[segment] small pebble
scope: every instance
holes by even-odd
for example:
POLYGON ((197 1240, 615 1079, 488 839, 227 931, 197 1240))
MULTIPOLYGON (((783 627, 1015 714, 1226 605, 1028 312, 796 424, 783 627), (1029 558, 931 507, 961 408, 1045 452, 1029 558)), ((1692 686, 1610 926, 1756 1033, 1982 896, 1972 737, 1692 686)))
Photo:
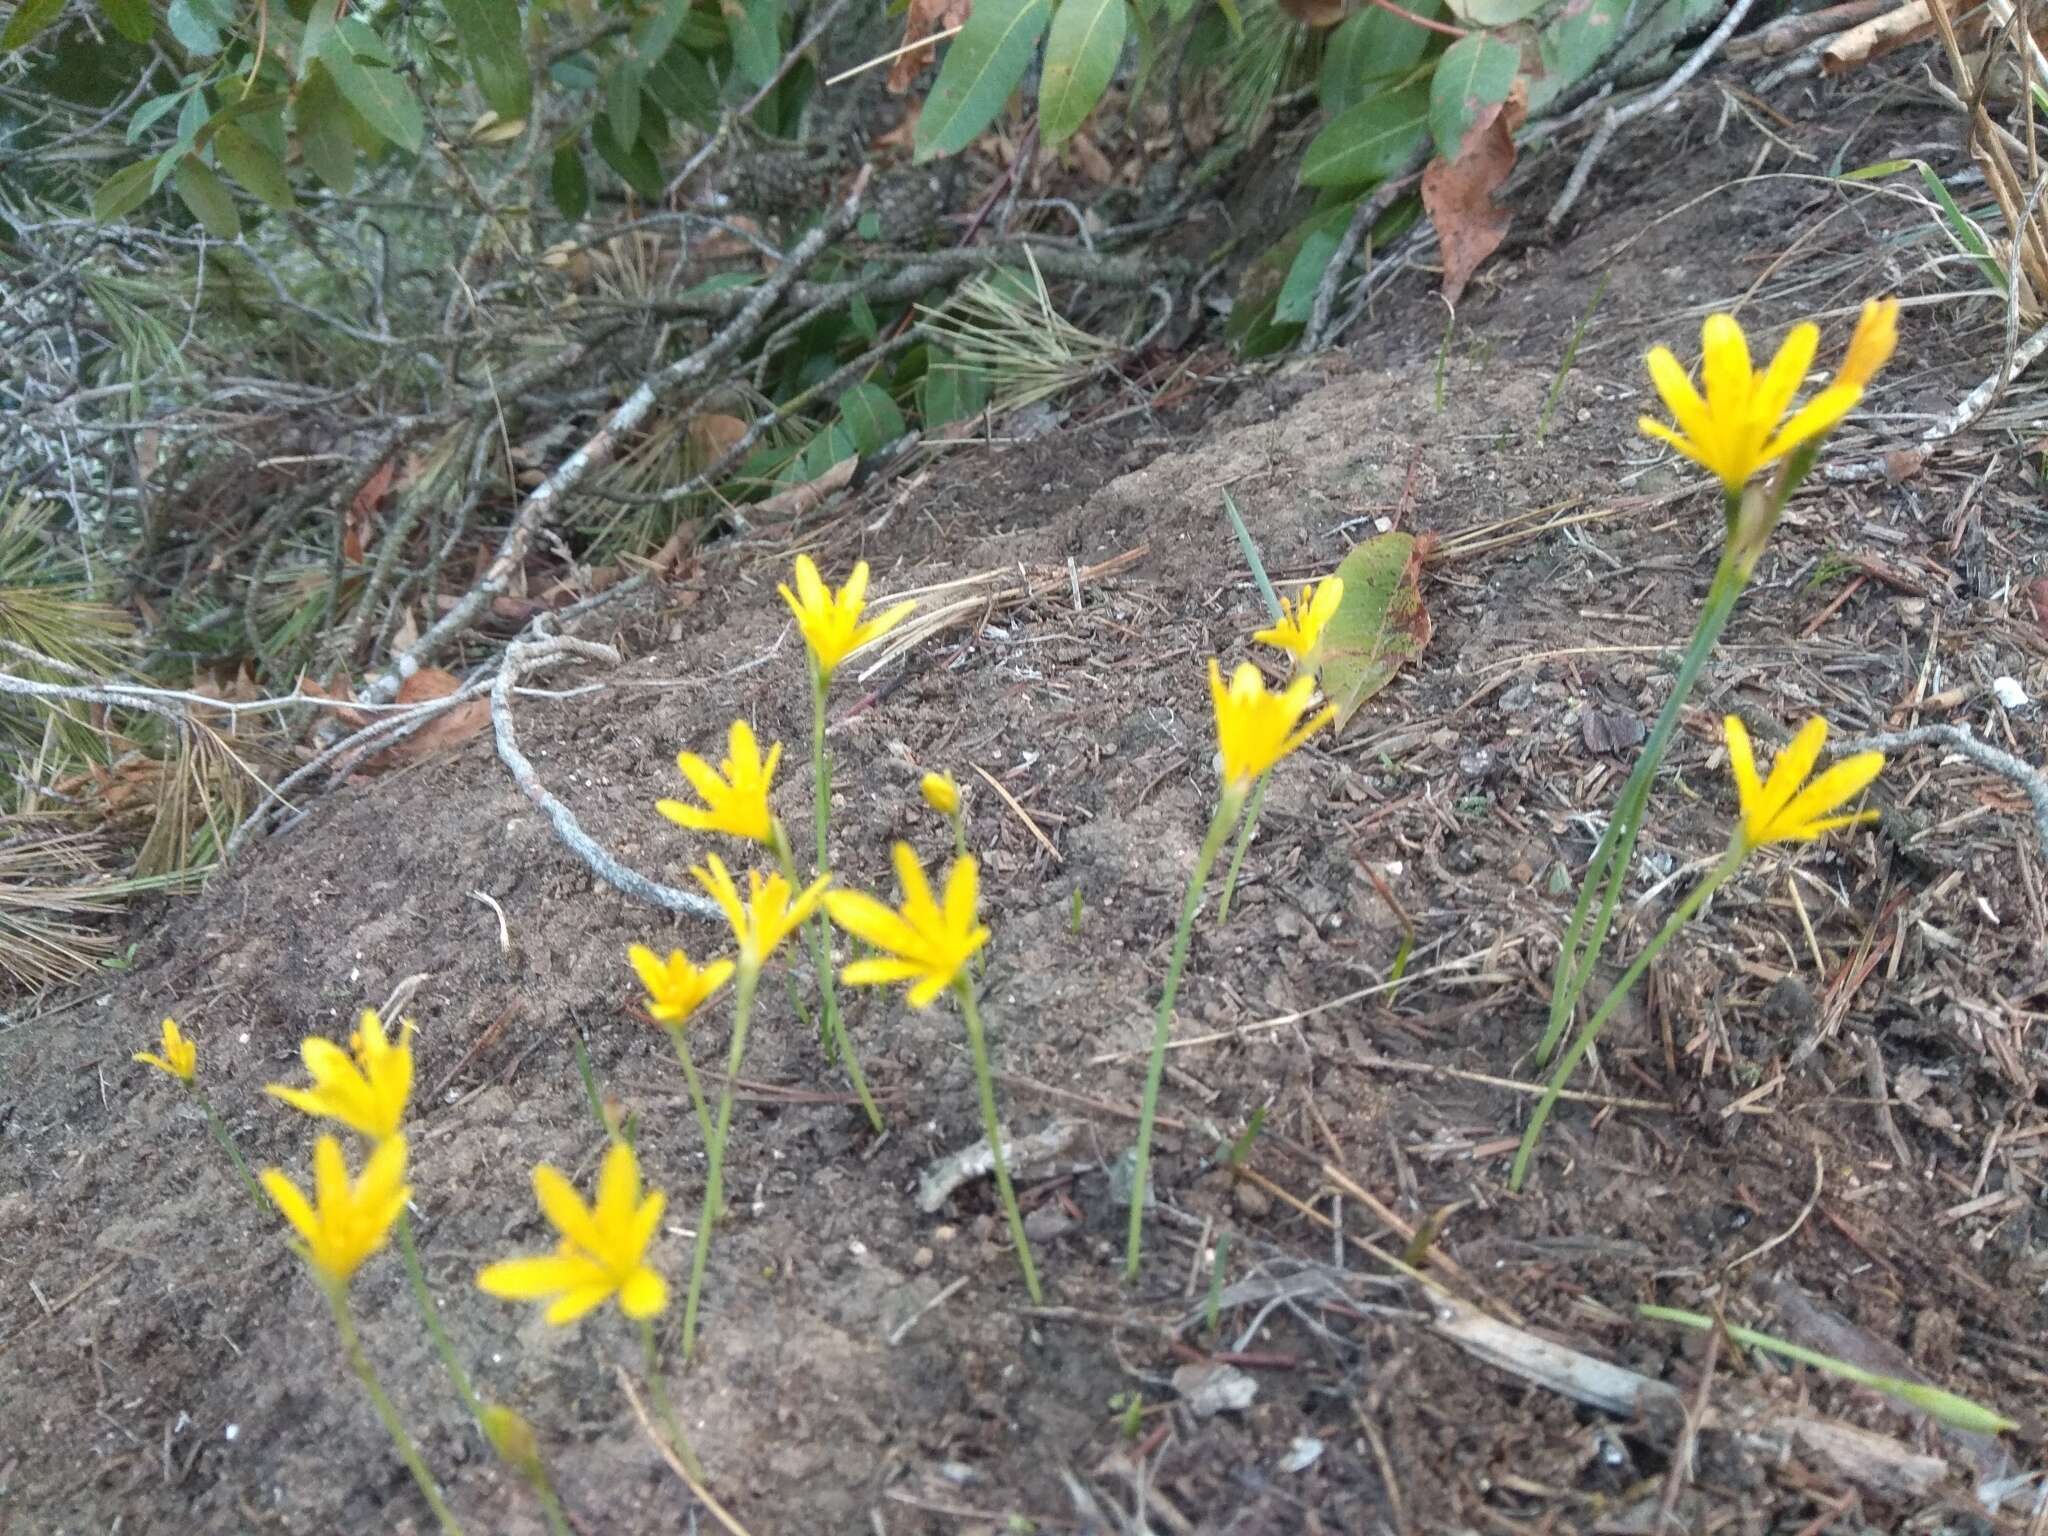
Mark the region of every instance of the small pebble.
POLYGON ((1233 1190, 1233 1203, 1239 1214, 1249 1218, 1263 1217, 1270 1211, 1272 1203, 1270 1195, 1262 1189, 1248 1182, 1239 1181, 1233 1190))
POLYGON ((913 1268, 920 1271, 928 1269, 934 1261, 934 1253, 930 1247, 922 1246, 915 1250, 912 1259, 913 1268))
POLYGON ((958 1229, 952 1225, 947 1224, 937 1227, 932 1234, 933 1244, 942 1245, 949 1244, 955 1240, 958 1234, 958 1229))

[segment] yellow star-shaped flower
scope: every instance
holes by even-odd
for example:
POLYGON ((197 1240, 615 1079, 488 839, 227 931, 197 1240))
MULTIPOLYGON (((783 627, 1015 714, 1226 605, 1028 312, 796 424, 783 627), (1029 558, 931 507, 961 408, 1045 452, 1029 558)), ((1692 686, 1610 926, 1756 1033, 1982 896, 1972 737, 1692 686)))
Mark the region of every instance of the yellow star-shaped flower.
MULTIPOLYGON (((1812 361, 1818 344, 1818 328, 1809 322, 1793 327, 1766 371, 1755 373, 1742 327, 1730 314, 1713 314, 1705 321, 1702 331, 1704 393, 1696 389, 1675 356, 1666 347, 1654 347, 1646 359, 1652 381, 1677 426, 1646 416, 1639 418, 1639 431, 1663 441, 1717 476, 1730 494, 1738 493, 1758 470, 1831 430, 1861 398, 1863 384, 1844 373, 1787 420, 1785 415, 1812 361)), ((1875 353, 1875 342, 1866 342, 1859 362, 1875 353)))
POLYGON ((990 931, 977 921, 978 865, 971 856, 956 859, 947 878, 943 902, 936 901, 914 850, 904 841, 894 845, 894 864, 903 901, 897 910, 866 894, 837 890, 827 893, 823 901, 834 923, 879 951, 879 955, 853 961, 839 973, 848 985, 884 985, 901 981, 912 982, 907 1001, 913 1008, 925 1008, 961 974, 969 959, 989 941, 990 931))
POLYGON ((649 1015, 662 1025, 673 1027, 683 1024, 723 987, 734 971, 733 961, 718 959, 700 967, 694 965, 680 949, 671 950, 666 962, 645 945, 633 944, 627 955, 647 994, 649 1015))
POLYGON ((1777 757, 1767 780, 1760 780, 1749 735, 1739 718, 1731 715, 1724 718, 1724 730, 1742 813, 1734 837, 1744 851, 1771 843, 1809 841, 1835 828, 1876 820, 1875 809, 1834 815, 1855 798, 1877 777, 1886 760, 1880 751, 1858 753, 1835 764, 1807 782, 1826 740, 1827 723, 1818 716, 1810 719, 1777 757))
POLYGON ((396 1135, 403 1121, 415 1072, 410 1042, 415 1028, 409 1019, 402 1022, 399 1040, 389 1041, 377 1011, 365 1009, 350 1040, 352 1055, 320 1036, 302 1041, 301 1056, 314 1084, 310 1089, 296 1089, 280 1084, 266 1085, 266 1092, 308 1114, 333 1119, 378 1142, 396 1135))
POLYGON ((844 586, 835 593, 825 585, 809 556, 798 555, 795 565, 796 592, 785 585, 777 587, 792 611, 822 679, 827 680, 847 656, 899 624, 916 607, 913 601, 900 602, 869 619, 862 619, 870 571, 865 561, 857 563, 844 586))
POLYGON ((1248 661, 1238 664, 1226 689, 1217 660, 1209 663, 1209 679, 1222 759, 1222 777, 1226 792, 1247 792, 1256 780, 1335 717, 1335 706, 1326 706, 1302 723, 1313 705, 1317 685, 1311 677, 1298 677, 1280 693, 1269 692, 1257 667, 1248 661))
POLYGON ((183 1035, 173 1018, 166 1017, 161 1024, 161 1053, 137 1052, 132 1059, 152 1066, 188 1084, 194 1081, 196 1073, 196 1042, 183 1035))
POLYGON ((706 760, 690 752, 678 753, 678 767, 705 804, 699 806, 665 798, 657 802, 658 812, 687 829, 723 833, 751 841, 773 844, 775 823, 770 801, 772 780, 782 752, 781 743, 774 744, 763 758, 753 731, 744 720, 734 720, 729 729, 727 755, 715 770, 706 760))
POLYGON ((732 876, 717 855, 709 855, 705 865, 691 871, 727 917, 737 940, 739 969, 757 972, 787 937, 814 913, 830 882, 830 874, 822 875, 799 893, 780 872, 764 878, 758 871, 749 871, 749 894, 743 900, 732 876))
POLYGON ((351 1181, 339 1143, 330 1135, 321 1135, 314 1151, 314 1199, 310 1203, 293 1181, 276 1168, 265 1169, 260 1176, 264 1190, 302 1240, 297 1249, 324 1285, 344 1287, 362 1263, 384 1247, 411 1193, 403 1181, 407 1148, 403 1136, 392 1135, 379 1142, 359 1176, 351 1181))
POLYGON ((531 1176, 538 1205, 562 1237, 554 1255, 503 1260, 480 1270, 475 1283, 487 1294, 511 1300, 548 1300, 544 1321, 557 1327, 572 1323, 614 1297, 626 1317, 641 1320, 659 1315, 668 1303, 668 1288, 662 1276, 647 1264, 646 1256, 665 1208, 665 1194, 654 1190, 642 1198, 640 1169, 632 1147, 615 1141, 604 1156, 595 1206, 587 1206, 568 1179, 549 1164, 538 1165, 531 1176))
POLYGON ((1255 633, 1252 639, 1286 651, 1294 657, 1298 668, 1312 671, 1317 661, 1323 632, 1338 610, 1344 593, 1344 581, 1332 575, 1312 588, 1305 584, 1300 590, 1298 602, 1290 602, 1284 595, 1278 599, 1283 615, 1273 626, 1255 633))

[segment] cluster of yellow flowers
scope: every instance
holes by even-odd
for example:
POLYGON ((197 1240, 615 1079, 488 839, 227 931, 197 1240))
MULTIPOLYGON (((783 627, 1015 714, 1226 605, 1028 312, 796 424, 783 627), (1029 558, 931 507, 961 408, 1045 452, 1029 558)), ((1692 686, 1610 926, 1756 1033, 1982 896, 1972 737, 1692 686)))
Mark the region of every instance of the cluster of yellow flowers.
MULTIPOLYGON (((692 1352, 713 1231, 720 1216, 734 1095, 760 975, 788 938, 809 926, 825 1049, 843 1065, 877 1130, 883 1125, 838 1011, 835 986, 903 986, 912 1009, 953 994, 974 1059, 984 1131, 1022 1274, 1034 1303, 1042 1294, 1008 1168, 971 966, 992 940, 979 912, 979 864, 968 851, 961 790, 949 774, 924 774, 922 800, 951 824, 956 857, 937 891, 909 843, 892 848, 898 903, 837 886, 827 862, 829 791, 824 712, 830 680, 848 657, 902 623, 910 602, 867 615, 865 562, 835 592, 802 556, 782 594, 805 642, 813 706, 814 866, 806 878, 772 802, 782 744, 763 749, 748 721, 733 720, 718 764, 683 750, 676 762, 696 801, 662 798, 655 809, 680 827, 767 849, 774 867, 736 874, 712 851, 691 872, 731 927, 732 954, 696 964, 680 949, 628 948, 650 1017, 671 1034, 705 1140, 708 1169, 685 1306, 683 1352, 692 1352), (726 1064, 715 1116, 696 1073, 685 1030, 730 983, 736 997, 726 1064), (834 927, 860 947, 842 967, 833 962, 834 927)), ((135 1055, 198 1095, 215 1135, 252 1192, 268 1198, 331 1307, 345 1353, 445 1532, 459 1528, 371 1367, 348 1309, 355 1274, 397 1236, 417 1303, 461 1399, 493 1445, 534 1486, 554 1531, 568 1530, 528 1425, 509 1409, 480 1401, 443 1328, 410 1232, 405 1125, 414 1083, 413 1023, 402 1020, 395 1038, 375 1010, 364 1010, 345 1047, 315 1036, 300 1045, 309 1085, 268 1084, 268 1094, 313 1118, 354 1131, 368 1150, 355 1174, 337 1137, 322 1131, 313 1145, 311 1195, 277 1167, 253 1176, 198 1083, 198 1045, 170 1018, 162 1022, 160 1048, 135 1055)), ((1855 404, 1896 343, 1896 303, 1867 305, 1840 370, 1805 407, 1785 418, 1818 346, 1815 327, 1797 326, 1763 374, 1753 371, 1740 325, 1720 314, 1704 325, 1703 392, 1664 348, 1649 354, 1649 371, 1677 426, 1645 418, 1641 428, 1714 473, 1728 494, 1730 539, 1715 597, 1723 617, 1817 443, 1855 404), (1776 463, 1784 466, 1760 513, 1747 511, 1755 475, 1776 463)), ((1189 882, 1156 1015, 1132 1178, 1127 1271, 1137 1273, 1153 1129, 1174 1001, 1208 878, 1224 842, 1242 823, 1241 860, 1266 774, 1333 721, 1334 708, 1318 702, 1317 676, 1344 602, 1344 582, 1333 576, 1278 602, 1275 623, 1250 637, 1288 654, 1294 676, 1276 690, 1253 661, 1206 666, 1220 763, 1216 807, 1189 882)), ((552 1251, 488 1263, 474 1278, 487 1295, 543 1305, 546 1323, 565 1327, 609 1303, 641 1327, 650 1379, 680 1457, 702 1476, 665 1396, 652 1321, 669 1308, 671 1285, 649 1259, 667 1197, 648 1187, 629 1137, 607 1122, 609 1144, 589 1203, 566 1174, 544 1162, 530 1172, 534 1199, 558 1238, 552 1251)), ((1747 729, 1731 714, 1723 728, 1739 809, 1721 865, 1685 899, 1564 1055, 1530 1126, 1512 1178, 1518 1186, 1537 1135, 1566 1077, 1658 950, 1757 847, 1811 839, 1876 815, 1848 809, 1884 766, 1879 752, 1856 753, 1815 775, 1828 727, 1811 719, 1760 777, 1747 729)), ((1567 982, 1588 962, 1579 929, 1598 882, 1618 880, 1628 845, 1602 842, 1567 943, 1567 982)), ((1655 736, 1614 820, 1633 829, 1662 738, 1655 736)), ((1665 735, 1719 623, 1704 621, 1661 732, 1665 735)))

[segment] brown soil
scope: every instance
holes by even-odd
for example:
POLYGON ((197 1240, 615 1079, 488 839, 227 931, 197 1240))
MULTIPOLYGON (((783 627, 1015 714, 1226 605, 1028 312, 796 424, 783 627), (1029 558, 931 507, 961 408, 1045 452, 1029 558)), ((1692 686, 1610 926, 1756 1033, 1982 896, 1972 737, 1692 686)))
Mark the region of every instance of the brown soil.
MULTIPOLYGON (((916 1208, 919 1172, 981 1133, 956 1017, 863 995, 850 1017, 892 1129, 871 1137, 779 986, 764 989, 727 1184, 737 1209, 713 1253, 704 1348, 673 1383, 718 1497, 747 1530, 1654 1531, 1663 1499, 1686 1531, 1971 1528, 1972 1476, 2028 1464, 2027 1447, 1948 1440, 1869 1391, 1717 1347, 1700 1431, 1597 1414, 1455 1347, 1388 1263, 1407 1243, 1317 1166, 1325 1159, 1410 1226, 1442 1219, 1428 1272, 1500 1317, 1697 1394, 1699 1341, 1634 1315, 1641 1301, 1711 1311, 2018 1410, 2042 1385, 2039 1038, 2048 992, 2042 861, 2014 786, 1928 750, 1904 756, 1880 784, 1885 826, 1751 866, 1641 992, 1550 1132, 1528 1195, 1504 1192, 1537 1033, 1571 884, 1632 755, 1608 745, 1656 713, 1715 558, 1717 513, 1634 433, 1643 345, 1693 332, 1670 311, 1739 294, 1836 201, 1790 180, 1734 186, 1762 141, 1702 116, 1630 142, 1570 244, 1531 248, 1483 275, 1439 371, 1440 305, 1415 282, 1390 299, 1355 367, 1321 359, 1182 414, 959 456, 804 535, 830 573, 865 555, 883 593, 994 569, 1065 572, 1140 550, 1118 573, 987 612, 836 699, 834 864, 844 882, 883 886, 893 838, 937 857, 945 839, 914 795, 922 768, 950 768, 966 787, 994 939, 983 993, 1013 1127, 1082 1122, 1066 1158, 1021 1180, 1053 1309, 1030 1313, 989 1187, 969 1183, 933 1218, 916 1208), (1260 609, 1218 505, 1229 488, 1278 578, 1327 569, 1380 519, 1451 541, 1424 581, 1434 640, 1348 732, 1282 765, 1229 927, 1204 915, 1180 1005, 1143 1283, 1127 1291, 1108 1171, 1126 1147, 1172 921, 1214 791, 1204 660, 1242 657, 1260 609), (1953 1468, 1910 1491, 1741 1428, 1789 1410, 1902 1438, 1953 1468), (1249 1408, 1196 1417, 1174 1373, 1224 1350, 1257 1384, 1249 1408), (1542 445, 1535 432, 1566 336, 1602 272, 1613 282, 1542 445), (1461 554, 1455 540, 1566 502, 1598 519, 1461 554), (1248 1165, 1353 1241, 1230 1173, 1217 1147, 1268 1107, 1248 1165), (1402 931, 1368 866, 1416 924, 1407 981, 1381 991, 1402 931), (1220 1331, 1201 1318, 1217 1240, 1228 1235, 1220 1331), (1116 1404, 1144 1399, 1135 1448, 1116 1404)), ((594 882, 514 789, 484 736, 445 758, 349 789, 143 932, 135 967, 0 1034, 9 1156, 0 1316, 0 1522, 8 1531, 427 1531, 433 1522, 342 1367, 318 1292, 237 1189, 182 1095, 128 1059, 169 1012, 199 1037, 205 1084, 254 1161, 304 1171, 309 1126, 260 1087, 297 1077, 296 1045, 410 985, 420 1062, 413 1136, 417 1227, 455 1339, 486 1392, 530 1417, 579 1531, 621 1535, 709 1527, 626 1409, 611 1368, 638 1348, 614 1313, 560 1331, 470 1286, 479 1263, 545 1245, 526 1171, 546 1159, 587 1180, 603 1145, 570 1054, 580 1031, 605 1089, 637 1114, 649 1176, 673 1196, 657 1262, 680 1284, 704 1172, 701 1144, 662 1035, 634 1019, 628 942, 719 946, 709 923, 672 922, 594 882)), ((1796 505, 1699 690, 1668 763, 1630 890, 1629 954, 1726 834, 1719 714, 1790 725, 1818 709, 1848 732, 1955 717, 2040 762, 2041 713, 2000 711, 1985 686, 2001 674, 2048 695, 2048 642, 2028 599, 2046 523, 2009 447, 1971 438, 1901 480, 1828 485, 1796 505)), ((709 848, 656 816, 678 746, 711 752, 736 713, 788 745, 782 812, 807 827, 807 697, 775 585, 789 549, 769 538, 729 546, 612 633, 632 658, 591 694, 519 702, 522 739, 551 788, 628 864, 674 882, 709 848)), ((539 1509, 464 1423, 388 1255, 355 1286, 369 1348, 470 1532, 539 1532, 539 1509)), ((1826 280, 1748 312, 1763 329, 1883 287, 1866 242, 1917 228, 1912 209, 1860 202, 1771 277, 1826 280)), ((1985 371, 1991 333, 1916 310, 1878 411, 1938 411, 1985 371)), ((1914 429, 1879 418, 1834 452, 1850 464, 1914 429)), ((701 1063, 723 1053, 723 1010, 694 1028, 701 1063)), ((1832 154, 1826 107, 1798 135, 1832 154)))

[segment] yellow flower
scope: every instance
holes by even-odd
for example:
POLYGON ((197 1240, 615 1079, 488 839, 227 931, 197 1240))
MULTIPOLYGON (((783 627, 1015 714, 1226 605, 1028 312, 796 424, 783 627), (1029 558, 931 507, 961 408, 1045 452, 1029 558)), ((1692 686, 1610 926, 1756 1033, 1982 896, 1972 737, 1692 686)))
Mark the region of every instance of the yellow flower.
POLYGON ((950 775, 928 771, 921 779, 920 790, 925 803, 937 814, 950 817, 958 813, 960 805, 960 792, 957 784, 950 775))
POLYGON ((721 958, 700 968, 692 964, 680 949, 671 950, 666 962, 645 946, 633 944, 627 955, 647 994, 650 1016, 666 1026, 682 1025, 727 982, 734 970, 733 962, 721 958))
POLYGON ((174 1020, 166 1016, 161 1025, 161 1054, 146 1052, 135 1053, 132 1059, 152 1066, 189 1084, 194 1080, 196 1072, 196 1042, 184 1036, 174 1020))
POLYGON ((307 1037, 302 1043, 302 1059, 313 1080, 312 1088, 303 1090, 272 1083, 265 1091, 310 1115, 335 1119, 377 1142, 396 1136, 403 1121, 415 1073, 410 1041, 415 1028, 410 1020, 403 1021, 398 1041, 389 1042, 377 1011, 363 1010, 358 1030, 350 1036, 351 1055, 322 1037, 307 1037))
MULTIPOLYGON (((1739 491, 1759 469, 1831 430, 1861 398, 1861 382, 1844 376, 1824 389, 1788 420, 1784 417, 1818 347, 1818 328, 1809 322, 1793 327, 1766 372, 1754 373, 1744 332, 1732 315, 1714 313, 1702 325, 1704 397, 1671 352, 1662 346, 1653 348, 1646 359, 1652 381, 1676 423, 1676 429, 1647 416, 1639 418, 1639 431, 1664 441, 1717 476, 1731 494, 1739 491)), ((1865 342, 1864 353, 1874 353, 1875 342, 1865 342)))
POLYGON ((763 844, 773 842, 774 817, 770 804, 771 782, 782 752, 781 743, 774 744, 763 759, 755 735, 745 721, 735 720, 729 730, 728 753, 715 770, 702 758, 690 752, 678 753, 678 767, 705 804, 697 806, 666 798, 656 804, 660 813, 687 829, 724 833, 763 844))
POLYGON ((914 602, 900 602, 863 623, 862 615, 870 571, 866 562, 857 563, 844 586, 836 594, 826 586, 809 556, 799 555, 795 563, 796 593, 785 584, 777 587, 792 611, 823 679, 828 679, 846 656, 893 628, 916 607, 914 602))
POLYGON ((1217 660, 1209 664, 1209 679, 1223 764, 1222 775, 1226 792, 1245 792, 1257 779, 1335 717, 1335 706, 1326 706, 1302 724, 1302 718, 1312 706, 1316 685, 1311 677, 1296 678, 1283 692, 1270 694, 1257 667, 1248 662, 1239 663, 1226 690, 1217 660))
POLYGON ((1312 588, 1303 585, 1296 605, 1283 596, 1279 598, 1282 616, 1272 627, 1256 632, 1252 639, 1289 652, 1300 666, 1312 666, 1320 645, 1322 633, 1339 608, 1344 590, 1342 578, 1331 576, 1312 588))
POLYGON ((1740 802, 1741 822, 1734 835, 1744 851, 1770 843, 1813 840, 1831 829, 1878 819, 1876 810, 1832 815, 1858 796, 1877 777, 1886 759, 1877 750, 1856 754, 1837 763, 1807 782, 1824 744, 1828 726, 1820 716, 1810 719, 1774 761, 1768 780, 1760 782, 1749 735, 1739 719, 1731 715, 1724 718, 1724 731, 1740 802))
POLYGON ((758 871, 749 871, 749 894, 744 902, 730 873, 717 855, 709 855, 705 865, 691 871, 728 918, 737 940, 740 969, 758 971, 786 937, 812 915, 831 880, 829 874, 819 876, 810 886, 795 894, 789 881, 779 872, 764 879, 758 871))
POLYGON ((507 1260, 488 1266, 477 1275, 477 1286, 488 1294, 511 1300, 550 1300, 544 1321, 557 1327, 573 1322, 613 1297, 627 1318, 644 1319, 658 1315, 667 1306, 668 1288, 662 1277, 647 1265, 645 1256, 665 1208, 665 1194, 653 1190, 642 1200, 640 1170, 632 1148, 614 1142, 603 1161, 595 1206, 586 1206, 571 1183, 556 1169, 544 1163, 533 1169, 533 1184, 539 1207, 562 1236, 554 1255, 507 1260))
POLYGON ((958 977, 970 957, 988 942, 991 932, 977 921, 978 867, 971 855, 956 860, 947 879, 942 906, 934 897, 914 851, 906 842, 895 844, 894 863, 903 902, 898 911, 865 894, 835 889, 823 898, 835 924, 880 951, 878 956, 853 961, 841 971, 842 980, 851 985, 914 982, 907 997, 912 1008, 925 1008, 958 977))
POLYGON ((1834 384, 1866 388, 1874 375, 1889 360, 1896 346, 1898 300, 1888 299, 1866 301, 1843 361, 1834 378, 1834 384))
POLYGON ((363 1262, 383 1248, 411 1193, 403 1182, 407 1147, 402 1135, 384 1138, 371 1154, 359 1177, 351 1181, 339 1143, 331 1135, 321 1135, 314 1150, 314 1200, 311 1204, 292 1180, 275 1168, 264 1169, 260 1176, 265 1192, 304 1242, 294 1246, 324 1284, 344 1286, 363 1262))

